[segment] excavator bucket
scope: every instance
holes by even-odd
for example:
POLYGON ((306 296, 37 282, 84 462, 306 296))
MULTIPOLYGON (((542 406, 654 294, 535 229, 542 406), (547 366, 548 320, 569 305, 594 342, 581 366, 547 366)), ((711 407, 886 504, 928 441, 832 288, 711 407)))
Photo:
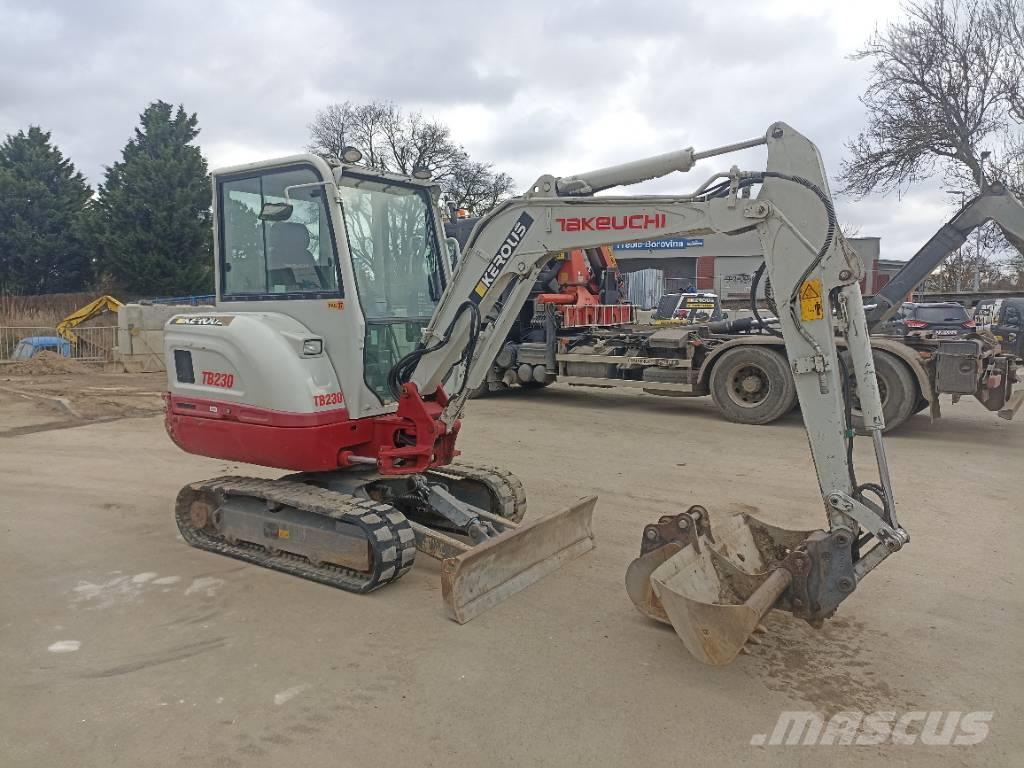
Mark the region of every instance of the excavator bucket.
MULTIPOLYGON (((455 554, 443 557, 441 570, 442 594, 450 617, 462 624, 592 549, 594 545, 591 517, 598 497, 592 495, 554 514, 518 525, 494 538, 455 554)), ((438 536, 436 532, 429 535, 436 541, 438 536)), ((417 530, 418 545, 422 530, 417 530)))
POLYGON ((761 626, 762 618, 774 607, 788 607, 786 593, 792 580, 791 563, 804 559, 799 549, 812 532, 777 528, 743 513, 712 529, 706 509, 693 506, 686 513, 666 517, 645 528, 640 557, 630 563, 626 578, 627 591, 638 609, 650 618, 670 624, 690 652, 698 659, 710 665, 727 665, 741 652, 761 626))

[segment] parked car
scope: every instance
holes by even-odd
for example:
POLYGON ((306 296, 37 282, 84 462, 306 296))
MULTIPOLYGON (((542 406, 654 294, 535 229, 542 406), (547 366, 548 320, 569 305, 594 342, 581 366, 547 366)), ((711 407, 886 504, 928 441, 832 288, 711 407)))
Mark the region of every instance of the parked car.
POLYGON ((880 326, 877 332, 886 335, 898 336, 903 338, 914 335, 932 335, 939 338, 956 338, 965 336, 975 331, 975 322, 963 306, 954 302, 937 302, 935 303, 905 303, 894 317, 880 326))
POLYGON ((60 336, 34 336, 20 339, 8 359, 15 361, 26 360, 43 351, 52 351, 64 357, 71 357, 71 347, 70 342, 60 336))
POLYGON ((1018 359, 1024 357, 1024 298, 1011 298, 1000 300, 996 311, 990 322, 989 328, 1001 346, 1003 352, 1015 354, 1018 359))

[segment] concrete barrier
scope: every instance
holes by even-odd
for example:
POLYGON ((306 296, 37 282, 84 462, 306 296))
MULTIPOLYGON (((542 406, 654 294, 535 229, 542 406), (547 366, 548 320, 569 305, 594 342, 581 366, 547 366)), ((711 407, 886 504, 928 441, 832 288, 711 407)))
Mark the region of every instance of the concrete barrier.
POLYGON ((211 312, 211 306, 126 304, 118 312, 117 344, 114 356, 115 365, 127 372, 157 372, 166 370, 163 347, 164 326, 171 317, 180 314, 202 314, 211 312))

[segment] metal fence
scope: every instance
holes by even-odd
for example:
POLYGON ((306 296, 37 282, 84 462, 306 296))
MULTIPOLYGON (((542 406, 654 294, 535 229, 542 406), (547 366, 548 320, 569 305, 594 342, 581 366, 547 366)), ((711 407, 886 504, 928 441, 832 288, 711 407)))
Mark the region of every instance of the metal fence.
POLYGON ((633 305, 642 309, 652 309, 657 307, 658 302, 665 291, 665 280, 663 270, 648 268, 631 272, 625 273, 628 301, 633 305))
POLYGON ((0 326, 0 363, 17 362, 26 360, 42 351, 48 351, 64 357, 90 362, 107 362, 112 361, 117 338, 117 326, 103 326, 75 327, 71 333, 71 339, 60 337, 53 327, 42 327, 0 326))

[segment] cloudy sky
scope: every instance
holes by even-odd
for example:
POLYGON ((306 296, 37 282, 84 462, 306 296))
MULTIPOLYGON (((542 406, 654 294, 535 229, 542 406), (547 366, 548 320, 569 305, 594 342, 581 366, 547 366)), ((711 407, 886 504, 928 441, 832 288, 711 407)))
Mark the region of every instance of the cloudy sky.
MULTIPOLYGON (((0 0, 0 135, 41 124, 94 184, 102 180, 103 167, 117 158, 146 104, 160 98, 199 113, 201 145, 212 167, 296 152, 308 142, 307 125, 318 109, 331 102, 386 99, 446 121, 474 158, 489 161, 525 186, 542 173, 564 175, 691 145, 699 149, 761 135, 772 121, 785 120, 817 142, 830 173, 838 172, 844 141, 862 128, 865 114, 857 99, 865 84, 867 65, 847 58, 876 28, 900 13, 897 1, 807 2, 800 0, 623 0, 436 3, 413 0, 364 2, 305 0, 146 0, 139 2, 100 0, 0 0)), ((865 235, 881 235, 883 258, 908 258, 951 212, 950 197, 933 184, 905 195, 838 201, 841 219, 865 235)), ((647 192, 688 191, 720 167, 709 160, 688 175, 634 189, 647 192)), ((763 167, 763 152, 746 154, 741 166, 763 167)))

